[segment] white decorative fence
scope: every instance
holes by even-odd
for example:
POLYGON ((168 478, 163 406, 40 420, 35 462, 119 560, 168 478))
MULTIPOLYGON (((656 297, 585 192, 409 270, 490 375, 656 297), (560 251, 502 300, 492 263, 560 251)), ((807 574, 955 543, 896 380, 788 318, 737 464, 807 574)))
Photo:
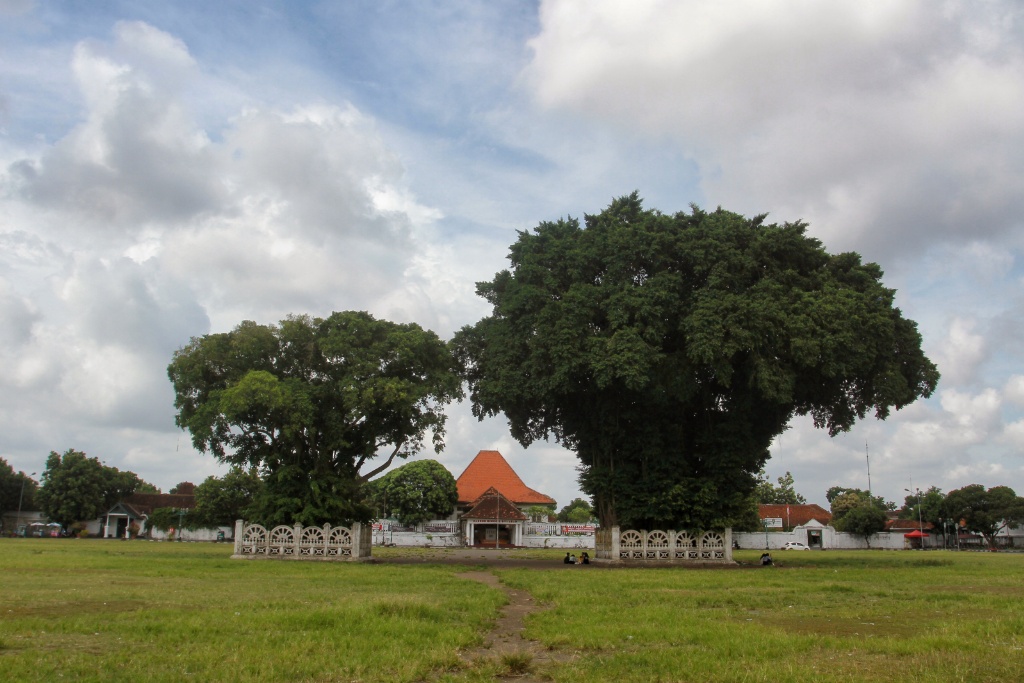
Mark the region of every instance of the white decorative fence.
POLYGON ((355 522, 351 528, 326 524, 322 527, 303 527, 300 523, 292 526, 280 525, 270 529, 258 524, 248 524, 238 519, 235 528, 235 541, 233 558, 240 559, 274 558, 287 559, 349 560, 370 558, 372 544, 371 529, 355 522))
POLYGON ((725 563, 732 562, 732 547, 731 530, 694 532, 628 530, 622 531, 616 526, 596 530, 595 557, 600 560, 615 562, 628 561, 657 562, 725 563))

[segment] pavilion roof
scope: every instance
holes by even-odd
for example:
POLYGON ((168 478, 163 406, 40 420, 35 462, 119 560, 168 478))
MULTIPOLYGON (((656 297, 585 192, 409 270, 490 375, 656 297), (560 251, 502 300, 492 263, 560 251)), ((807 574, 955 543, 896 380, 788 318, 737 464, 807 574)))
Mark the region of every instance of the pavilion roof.
POLYGON ((504 496, 494 487, 490 487, 473 503, 471 509, 462 515, 462 519, 523 521, 527 518, 514 503, 504 496))
POLYGON ((518 505, 556 505, 556 500, 525 485, 500 452, 493 450, 481 450, 457 479, 458 499, 460 505, 473 503, 479 499, 485 491, 493 487, 509 500, 518 505))

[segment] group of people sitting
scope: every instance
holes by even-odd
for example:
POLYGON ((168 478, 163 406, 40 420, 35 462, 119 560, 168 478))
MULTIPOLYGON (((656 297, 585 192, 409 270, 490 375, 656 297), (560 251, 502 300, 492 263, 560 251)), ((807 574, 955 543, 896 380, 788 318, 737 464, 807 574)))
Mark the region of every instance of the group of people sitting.
POLYGON ((567 552, 565 557, 562 562, 565 564, 590 564, 590 558, 587 552, 583 551, 579 559, 573 554, 567 552))

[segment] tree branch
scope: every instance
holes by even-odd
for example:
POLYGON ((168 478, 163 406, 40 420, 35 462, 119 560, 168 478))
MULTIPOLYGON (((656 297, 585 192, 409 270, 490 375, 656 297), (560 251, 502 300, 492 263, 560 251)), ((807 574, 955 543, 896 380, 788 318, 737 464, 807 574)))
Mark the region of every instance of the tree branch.
MULTIPOLYGON (((387 469, 391 464, 398 453, 406 441, 403 440, 398 442, 394 450, 387 460, 382 465, 359 477, 361 482, 365 482, 377 474, 387 469)), ((367 457, 363 456, 358 463, 360 467, 367 457)))

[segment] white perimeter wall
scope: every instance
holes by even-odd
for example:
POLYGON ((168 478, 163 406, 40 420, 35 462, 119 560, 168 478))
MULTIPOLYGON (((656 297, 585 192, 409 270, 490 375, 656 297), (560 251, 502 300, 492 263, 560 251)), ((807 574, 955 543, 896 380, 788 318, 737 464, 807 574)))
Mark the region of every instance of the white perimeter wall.
MULTIPOLYGON (((904 538, 904 532, 884 532, 872 535, 868 544, 862 536, 837 531, 831 527, 797 527, 790 532, 732 532, 732 538, 743 549, 763 549, 767 546, 771 550, 779 550, 786 542, 799 542, 808 545, 808 529, 821 530, 823 549, 905 549, 911 547, 909 540, 904 538)), ((941 546, 941 536, 924 539, 924 548, 941 546)))

